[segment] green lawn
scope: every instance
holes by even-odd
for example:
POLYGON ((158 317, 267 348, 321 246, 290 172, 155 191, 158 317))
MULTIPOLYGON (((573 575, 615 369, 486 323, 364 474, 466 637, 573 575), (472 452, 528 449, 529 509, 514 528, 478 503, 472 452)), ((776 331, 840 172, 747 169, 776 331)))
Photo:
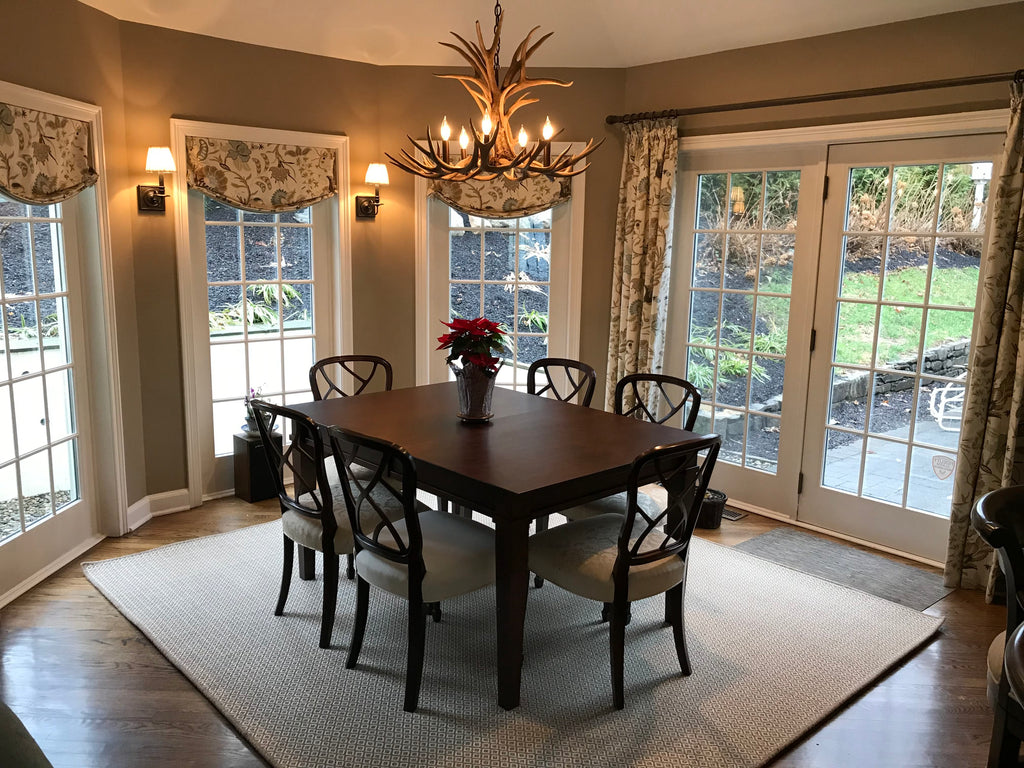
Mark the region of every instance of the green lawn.
MULTIPOLYGON (((889 363, 916 356, 927 287, 925 269, 909 268, 889 274, 883 286, 883 300, 907 303, 908 306, 883 306, 879 318, 878 351, 880 363, 889 363)), ((979 271, 973 267, 945 268, 935 272, 930 303, 961 307, 965 309, 931 309, 927 319, 925 349, 949 342, 970 337, 979 271)), ((875 324, 875 305, 840 302, 835 362, 869 365, 875 324)), ((864 273, 855 273, 844 276, 842 298, 875 298, 878 294, 878 276, 864 273)))

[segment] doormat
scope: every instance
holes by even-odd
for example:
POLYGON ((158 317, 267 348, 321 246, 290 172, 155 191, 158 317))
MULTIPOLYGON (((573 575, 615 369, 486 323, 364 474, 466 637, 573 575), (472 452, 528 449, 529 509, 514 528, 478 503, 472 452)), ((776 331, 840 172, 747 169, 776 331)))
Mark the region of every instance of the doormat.
POLYGON ((898 562, 784 526, 772 530, 736 545, 736 549, 815 576, 883 598, 920 611, 924 610, 953 591, 943 585, 942 576, 934 570, 898 562))

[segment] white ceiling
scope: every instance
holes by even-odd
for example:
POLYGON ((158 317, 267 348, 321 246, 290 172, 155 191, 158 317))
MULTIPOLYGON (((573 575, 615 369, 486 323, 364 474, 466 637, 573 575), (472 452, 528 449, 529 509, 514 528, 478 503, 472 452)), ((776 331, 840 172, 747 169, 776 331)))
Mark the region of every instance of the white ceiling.
MULTIPOLYGON (((540 32, 555 34, 530 60, 533 65, 619 68, 876 25, 961 10, 1009 3, 1015 0, 723 0, 506 0, 503 32, 504 64, 533 24, 542 26, 540 32)), ((81 0, 120 19, 238 41, 384 65, 461 65, 462 60, 436 42, 451 39, 450 30, 471 39, 475 20, 480 20, 487 43, 493 26, 493 5, 485 0, 449 0, 433 2, 410 0, 191 0, 81 0)))

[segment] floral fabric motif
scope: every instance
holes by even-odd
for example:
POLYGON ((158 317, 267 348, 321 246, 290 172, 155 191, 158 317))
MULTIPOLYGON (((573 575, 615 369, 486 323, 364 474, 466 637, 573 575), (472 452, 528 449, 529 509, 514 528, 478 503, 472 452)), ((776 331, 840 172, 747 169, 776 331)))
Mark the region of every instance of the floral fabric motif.
MULTIPOLYGON (((609 350, 606 384, 607 409, 613 409, 615 385, 621 377, 635 373, 658 373, 661 365, 656 342, 662 337, 657 327, 664 319, 661 285, 666 284, 669 265, 670 213, 674 192, 678 150, 677 123, 675 119, 660 119, 627 124, 625 128, 626 139, 620 187, 615 239, 609 350)), ((634 403, 623 402, 624 409, 629 410, 634 403)))
POLYGON ((96 183, 98 176, 93 166, 90 125, 86 122, 0 102, 0 192, 22 203, 47 205, 67 200, 84 189, 96 183))
POLYGON ((521 180, 512 180, 500 177, 489 181, 471 179, 464 181, 437 180, 430 183, 430 193, 458 211, 471 215, 493 219, 519 218, 547 210, 569 200, 571 196, 571 178, 551 179, 544 177, 532 177, 521 180))
POLYGON ((985 588, 988 600, 992 599, 999 573, 992 550, 982 541, 970 524, 970 513, 978 497, 997 488, 1024 483, 1024 441, 1018 441, 1024 422, 1024 351, 1021 321, 1022 298, 1024 293, 1024 129, 1022 114, 1023 85, 1015 82, 1011 86, 1011 113, 1000 165, 995 170, 991 204, 994 212, 984 257, 982 293, 977 310, 978 329, 971 356, 958 453, 945 572, 945 584, 952 587, 985 588))
POLYGON ((186 140, 187 178, 188 186, 228 205, 251 212, 286 212, 300 209, 337 194, 336 149, 204 138, 188 136, 186 140))

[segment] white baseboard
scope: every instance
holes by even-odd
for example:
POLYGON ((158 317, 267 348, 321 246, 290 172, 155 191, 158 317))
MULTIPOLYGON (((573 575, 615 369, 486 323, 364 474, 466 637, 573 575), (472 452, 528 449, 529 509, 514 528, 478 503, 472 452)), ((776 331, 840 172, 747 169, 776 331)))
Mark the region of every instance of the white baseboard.
POLYGON ((203 502, 224 498, 229 496, 233 496, 235 492, 233 488, 226 490, 203 494, 202 498, 203 502))
POLYGON ((129 532, 137 529, 154 517, 190 509, 188 489, 179 489, 171 491, 154 494, 144 497, 130 506, 128 510, 127 519, 129 532))
POLYGON ((791 525, 809 530, 863 546, 941 569, 945 567, 943 563, 889 547, 834 531, 798 520, 783 514, 777 513, 755 505, 736 501, 729 499, 728 505, 760 516, 785 522, 791 525))
POLYGON ((0 609, 35 586, 107 537, 101 534, 97 534, 82 542, 64 555, 29 577, 11 589, 0 597, 0 609))

